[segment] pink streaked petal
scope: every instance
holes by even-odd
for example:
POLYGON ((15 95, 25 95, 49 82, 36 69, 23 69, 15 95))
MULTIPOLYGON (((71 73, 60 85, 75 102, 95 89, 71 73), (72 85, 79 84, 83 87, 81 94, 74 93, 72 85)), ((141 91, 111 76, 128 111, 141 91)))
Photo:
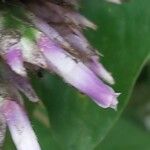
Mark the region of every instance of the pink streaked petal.
POLYGON ((17 150, 40 150, 40 148, 39 144, 37 140, 37 138, 33 130, 25 112, 23 108, 21 108, 21 106, 14 101, 8 100, 7 100, 3 102, 2 108, 1 110, 3 114, 4 115, 8 126, 13 140, 16 146, 17 150))
POLYGON ((81 62, 77 62, 71 58, 67 52, 60 48, 47 38, 47 37, 44 36, 39 39, 39 43, 38 43, 41 50, 47 61, 50 66, 51 67, 55 68, 55 72, 65 79, 65 81, 75 87, 83 93, 87 95, 93 99, 98 105, 104 108, 110 107, 115 108, 116 108, 118 102, 117 99, 116 93, 110 87, 106 85, 100 80, 97 77, 92 71, 81 62))
POLYGON ((21 50, 19 46, 18 45, 14 45, 10 47, 5 54, 4 57, 7 63, 11 68, 13 71, 14 71, 18 74, 22 76, 26 76, 27 74, 26 75, 26 70, 23 63, 23 59, 21 50))

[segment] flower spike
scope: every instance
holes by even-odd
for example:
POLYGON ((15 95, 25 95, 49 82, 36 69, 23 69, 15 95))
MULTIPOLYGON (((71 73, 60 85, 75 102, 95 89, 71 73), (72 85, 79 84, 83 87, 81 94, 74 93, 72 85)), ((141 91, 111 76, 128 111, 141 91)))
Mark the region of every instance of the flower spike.
MULTIPOLYGON (((109 73, 99 61, 100 59, 99 53, 92 47, 82 32, 84 28, 89 28, 96 29, 96 25, 81 15, 77 9, 78 0, 17 0, 13 1, 6 1, 0 2, 1 7, 0 14, 0 149, 5 135, 6 124, 10 131, 13 140, 16 146, 17 150, 40 150, 40 146, 37 140, 37 138, 33 130, 24 108, 23 107, 24 102, 20 92, 22 92, 27 98, 33 102, 37 102, 39 99, 30 82, 27 72, 43 69, 48 71, 53 72, 62 77, 65 82, 71 85, 81 92, 90 97, 95 103, 104 108, 110 108, 117 109, 118 102, 117 97, 120 95, 114 91, 107 83, 114 84, 114 80, 110 73, 109 73)), ((119 3, 122 1, 120 0, 106 0, 112 2, 119 3)))

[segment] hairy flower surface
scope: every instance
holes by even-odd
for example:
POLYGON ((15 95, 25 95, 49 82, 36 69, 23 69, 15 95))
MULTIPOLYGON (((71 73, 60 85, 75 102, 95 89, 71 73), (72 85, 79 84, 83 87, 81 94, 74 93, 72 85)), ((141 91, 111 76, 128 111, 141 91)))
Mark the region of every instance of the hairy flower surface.
MULTIPOLYGON (((0 77, 1 81, 0 92, 0 115, 5 119, 1 119, 0 129, 5 128, 5 124, 7 124, 9 128, 15 144, 18 150, 23 150, 27 149, 32 150, 39 150, 40 148, 23 107, 22 100, 19 92, 21 92, 29 99, 35 103, 39 100, 30 83, 27 73, 27 69, 32 70, 36 70, 40 68, 53 72, 62 77, 64 81, 91 98, 95 103, 104 108, 110 107, 116 109, 118 103, 117 98, 119 94, 114 92, 114 90, 105 83, 114 84, 113 78, 110 74, 99 61, 99 53, 92 47, 81 31, 85 28, 89 28, 96 29, 96 25, 88 20, 77 11, 78 1, 76 0, 34 0, 30 1, 26 0, 18 0, 16 1, 5 1, 0 3, 0 77)), ((0 138, 0 145, 4 139, 0 138)), ((0 134, 5 135, 5 129, 4 132, 0 134)))

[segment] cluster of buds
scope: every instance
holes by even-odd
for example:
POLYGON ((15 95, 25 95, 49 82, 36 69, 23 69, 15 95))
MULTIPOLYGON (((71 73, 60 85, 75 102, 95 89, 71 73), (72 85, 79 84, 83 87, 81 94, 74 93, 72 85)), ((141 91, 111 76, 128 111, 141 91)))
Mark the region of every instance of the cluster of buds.
POLYGON ((114 92, 114 90, 105 83, 114 84, 114 81, 111 75, 99 61, 99 53, 95 50, 92 47, 84 36, 82 32, 83 29, 88 27, 96 30, 96 26, 77 11, 77 7, 78 3, 77 0, 37 0, 35 1, 19 0, 13 2, 5 1, 1 2, 0 21, 0 80, 0 116, 2 116, 0 129, 0 142, 2 143, 4 138, 6 125, 7 124, 15 144, 18 150, 41 150, 33 130, 30 124, 24 109, 23 101, 19 92, 21 92, 31 101, 36 102, 39 100, 30 83, 27 73, 27 69, 35 70, 38 68, 42 68, 51 72, 53 72, 62 77, 65 82, 71 85, 81 92, 90 97, 95 103, 104 108, 110 107, 116 109, 118 103, 117 98, 119 94, 114 92))

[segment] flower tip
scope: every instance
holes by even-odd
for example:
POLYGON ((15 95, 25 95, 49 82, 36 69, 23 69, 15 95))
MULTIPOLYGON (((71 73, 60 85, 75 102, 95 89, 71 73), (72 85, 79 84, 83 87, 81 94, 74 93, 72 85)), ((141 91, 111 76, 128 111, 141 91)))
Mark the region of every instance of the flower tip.
POLYGON ((115 94, 118 98, 121 94, 122 93, 115 93, 115 94))
POLYGON ((115 109, 113 110, 117 111, 118 100, 116 98, 112 100, 114 101, 112 102, 109 104, 110 103, 106 104, 103 104, 96 101, 95 101, 97 105, 105 109, 110 108, 115 109))
POLYGON ((118 101, 117 96, 118 98, 121 93, 115 93, 115 97, 116 97, 113 101, 110 107, 111 108, 115 110, 116 112, 117 110, 118 101))
POLYGON ((86 26, 94 30, 97 30, 97 25, 92 22, 87 20, 86 22, 86 26))
POLYGON ((107 0, 105 1, 117 4, 121 4, 122 3, 121 0, 107 0))
POLYGON ((101 78, 106 82, 111 85, 114 85, 115 83, 115 81, 110 72, 107 71, 102 64, 99 64, 97 68, 97 73, 99 76, 101 78))
POLYGON ((113 104, 112 106, 109 107, 111 108, 116 111, 117 111, 118 107, 117 109, 117 105, 114 106, 113 104))
POLYGON ((116 98, 110 106, 110 108, 115 109, 113 110, 117 111, 118 101, 116 98))
POLYGON ((11 67, 12 70, 23 77, 27 77, 27 74, 25 69, 23 68, 11 67))
POLYGON ((30 99, 31 101, 36 103, 40 101, 40 100, 37 96, 34 98, 30 99))
POLYGON ((8 50, 4 56, 3 56, 6 61, 6 62, 10 67, 13 71, 22 76, 26 77, 27 75, 26 70, 23 63, 23 58, 20 47, 18 47, 20 46, 16 44, 16 45, 11 46, 8 50))
POLYGON ((115 84, 115 81, 111 74, 112 73, 107 72, 107 74, 105 74, 105 79, 108 84, 113 85, 115 84))
MULTIPOLYGON (((116 112, 117 110, 118 102, 119 104, 117 97, 121 94, 119 93, 114 93, 114 94, 106 98, 108 99, 105 99, 105 104, 104 102, 102 106, 100 102, 100 105, 98 102, 98 105, 104 108, 111 108, 115 110, 116 112)), ((96 103, 97 103, 97 102, 96 101, 96 103)))
POLYGON ((96 74, 103 80, 109 84, 111 85, 115 84, 115 81, 110 72, 108 72, 102 64, 98 61, 98 57, 97 56, 95 57, 96 56, 92 57, 91 61, 87 63, 87 66, 96 74))
POLYGON ((80 15, 76 18, 78 18, 78 20, 80 20, 81 25, 85 26, 94 30, 98 29, 97 28, 97 26, 91 21, 84 17, 80 15))

